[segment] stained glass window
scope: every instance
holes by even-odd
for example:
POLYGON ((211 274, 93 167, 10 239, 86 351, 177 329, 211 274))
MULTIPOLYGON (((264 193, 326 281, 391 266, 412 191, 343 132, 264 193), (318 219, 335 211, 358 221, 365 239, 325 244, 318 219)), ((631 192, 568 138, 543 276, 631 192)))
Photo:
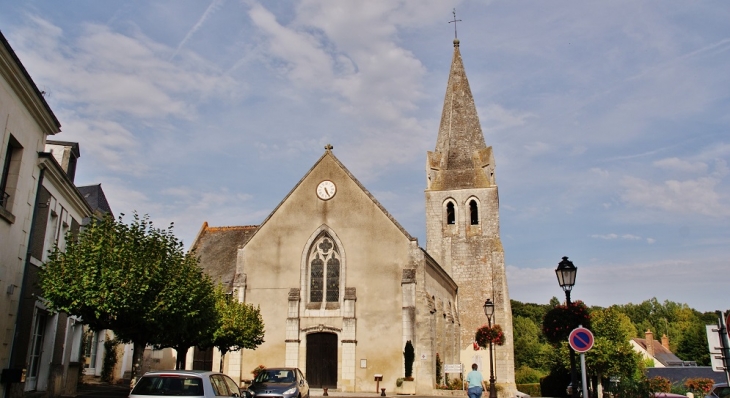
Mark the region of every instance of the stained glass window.
POLYGON ((329 302, 339 302, 340 284, 341 263, 339 251, 332 240, 327 234, 323 234, 320 238, 316 240, 310 251, 310 302, 315 303, 321 303, 323 299, 329 302))

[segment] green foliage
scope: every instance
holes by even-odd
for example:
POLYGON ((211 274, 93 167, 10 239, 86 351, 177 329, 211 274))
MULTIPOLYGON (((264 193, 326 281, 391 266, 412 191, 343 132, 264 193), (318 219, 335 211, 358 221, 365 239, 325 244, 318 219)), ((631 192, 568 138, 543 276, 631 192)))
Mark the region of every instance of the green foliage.
POLYGON ((447 374, 445 378, 445 382, 444 384, 439 386, 438 388, 440 389, 449 390, 462 390, 464 387, 464 383, 461 378, 458 377, 453 379, 450 379, 447 374))
POLYGON ((513 318, 518 316, 523 318, 527 318, 537 325, 541 325, 545 314, 554 306, 529 303, 523 303, 515 300, 511 300, 511 305, 513 318))
POLYGON ((410 340, 408 340, 405 346, 404 353, 405 377, 408 378, 412 377, 413 364, 415 359, 415 351, 413 346, 410 340))
POLYGON ((523 384, 517 383, 516 387, 518 391, 529 395, 532 397, 538 397, 542 396, 541 394, 540 383, 525 383, 523 384))
POLYGON ((537 322, 532 319, 518 315, 513 315, 514 353, 515 367, 518 368, 524 366, 536 369, 548 370, 549 368, 545 366, 549 353, 553 349, 550 345, 546 343, 539 326, 541 320, 537 322))
POLYGON ((189 336, 197 326, 207 327, 202 320, 211 307, 203 307, 212 303, 205 293, 213 289, 204 285, 210 282, 203 277, 193 257, 185 254, 182 243, 173 235, 172 226, 165 230, 155 228, 147 216, 141 217, 135 214, 130 224, 108 217, 101 220, 94 220, 81 231, 75 240, 68 236, 65 252, 55 247, 40 274, 39 283, 49 308, 78 316, 93 330, 112 329, 120 342, 134 342, 133 379, 140 370, 141 360, 145 345, 172 346, 181 342, 168 340, 174 329, 183 329, 180 335, 189 336))
POLYGON ((518 384, 523 384, 538 383, 542 377, 546 376, 545 372, 535 369, 523 365, 515 370, 515 382, 518 384))
POLYGON ((699 322, 697 322, 688 327, 680 338, 675 354, 683 360, 694 361, 700 366, 709 366, 711 360, 708 350, 707 337, 705 325, 699 322))
POLYGON ((645 378, 632 379, 634 378, 621 378, 619 382, 610 388, 609 392, 613 393, 613 396, 618 396, 622 398, 644 398, 652 396, 648 380, 645 378))
POLYGON ((119 343, 116 339, 110 339, 107 337, 104 343, 104 350, 105 350, 102 367, 101 376, 101 380, 105 382, 113 382, 113 372, 118 360, 117 355, 116 349, 119 343))
POLYGON ((213 334, 213 338, 212 345, 216 347, 221 351, 223 355, 230 351, 237 351, 243 349, 254 349, 264 342, 264 324, 259 308, 249 304, 240 302, 230 295, 224 293, 223 288, 219 286, 216 291, 216 302, 215 306, 220 318, 219 326, 213 334))
POLYGON ((612 306, 606 309, 594 311, 592 315, 593 324, 592 331, 595 337, 594 346, 586 357, 586 364, 591 374, 601 377, 609 377, 616 376, 624 378, 635 377, 640 366, 641 358, 632 348, 629 342, 634 330, 633 326, 628 317, 612 306))
POLYGON ((708 394, 712 388, 714 381, 709 378, 703 378, 700 377, 696 378, 690 378, 684 381, 684 385, 688 390, 692 392, 696 395, 701 395, 703 396, 708 394))
POLYGON ((443 363, 438 353, 436 353, 436 361, 435 365, 436 367, 435 371, 436 377, 436 384, 440 386, 442 379, 442 367, 443 363))
POLYGON ((659 376, 656 376, 648 379, 650 391, 654 393, 659 392, 670 392, 672 384, 670 380, 667 378, 659 376))

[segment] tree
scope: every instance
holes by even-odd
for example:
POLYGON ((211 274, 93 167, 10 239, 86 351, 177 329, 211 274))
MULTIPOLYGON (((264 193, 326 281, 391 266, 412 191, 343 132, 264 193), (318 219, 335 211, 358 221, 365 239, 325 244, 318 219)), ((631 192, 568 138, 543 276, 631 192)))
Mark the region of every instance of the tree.
POLYGON ((513 317, 514 345, 514 354, 515 368, 527 367, 533 369, 539 369, 546 372, 550 369, 546 367, 546 354, 551 348, 547 343, 541 342, 544 338, 538 325, 532 319, 517 315, 513 317))
POLYGON ((221 352, 220 367, 221 372, 223 369, 223 361, 227 352, 232 351, 237 351, 243 349, 254 349, 264 342, 264 323, 258 307, 254 307, 250 304, 240 302, 233 298, 231 294, 226 294, 220 285, 216 290, 216 309, 217 313, 220 318, 220 323, 213 335, 212 345, 218 348, 221 352))
POLYGON ((413 363, 415 359, 415 354, 414 347, 409 339, 406 343, 404 351, 404 355, 405 375, 406 379, 410 379, 412 376, 413 363))
POLYGON ((701 366, 709 366, 711 361, 708 348, 706 328, 704 324, 700 323, 696 323, 683 334, 678 344, 676 355, 683 360, 690 361, 694 361, 701 366))
POLYGON ((179 319, 180 311, 189 312, 192 307, 187 301, 187 292, 178 291, 186 284, 178 279, 187 262, 181 242, 173 236, 172 225, 167 230, 155 229, 148 216, 140 217, 135 213, 131 224, 125 224, 120 216, 118 220, 108 217, 101 220, 94 220, 81 231, 76 240, 68 235, 66 250, 62 251, 55 247, 40 274, 40 285, 49 308, 78 316, 93 330, 109 329, 114 331, 119 341, 134 344, 132 381, 139 375, 145 346, 149 343, 161 344, 163 332, 179 319))
POLYGON ((158 323, 163 326, 161 332, 149 343, 153 343, 156 349, 171 347, 177 351, 176 369, 185 369, 185 361, 189 347, 210 345, 215 331, 219 328, 221 321, 219 313, 216 309, 216 291, 208 275, 202 272, 197 259, 193 253, 188 253, 179 261, 173 262, 174 270, 168 270, 171 275, 167 288, 160 292, 157 299, 159 304, 167 307, 161 314, 158 323))
MULTIPOLYGON (((595 337, 594 345, 590 352, 590 355, 586 355, 586 363, 588 372, 592 374, 594 386, 604 377, 617 376, 625 378, 636 378, 640 365, 640 356, 632 348, 629 341, 635 333, 635 327, 629 318, 614 307, 595 311, 591 314, 592 320, 592 331, 595 337)), ((595 386, 593 390, 597 394, 595 386)))

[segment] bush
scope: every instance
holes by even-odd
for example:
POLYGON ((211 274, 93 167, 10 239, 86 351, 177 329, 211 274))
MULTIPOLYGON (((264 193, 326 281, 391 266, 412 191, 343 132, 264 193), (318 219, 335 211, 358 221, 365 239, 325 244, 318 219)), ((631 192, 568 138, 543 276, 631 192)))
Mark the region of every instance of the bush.
POLYGON ((670 380, 664 377, 656 376, 649 379, 649 387, 650 391, 655 393, 658 392, 670 392, 672 384, 670 380))
MULTIPOLYGON (((531 368, 525 365, 519 366, 519 368, 515 370, 515 382, 518 384, 528 384, 539 383, 541 378, 545 376, 545 375, 542 371, 531 368)), ((534 394, 530 394, 531 396, 534 394)))
POLYGON ((115 339, 111 339, 111 340, 107 337, 104 343, 104 347, 105 351, 102 368, 101 376, 101 380, 105 382, 112 382, 114 378, 113 376, 113 372, 118 360, 117 355, 116 349, 120 342, 115 339))
POLYGON ((448 373, 445 378, 445 383, 437 386, 437 389, 448 390, 460 390, 464 389, 464 382, 460 379, 462 378, 456 378, 452 380, 448 377, 448 373))
POLYGON ((404 355, 405 375, 406 379, 410 379, 412 376, 413 365, 415 358, 415 351, 413 345, 409 339, 406 343, 404 351, 404 355))
POLYGON ((539 383, 530 383, 522 384, 518 383, 516 386, 518 391, 525 393, 531 396, 532 397, 538 397, 542 396, 541 392, 540 385, 539 383))
POLYGON ((707 395, 710 391, 714 383, 712 379, 699 377, 701 378, 690 378, 685 381, 684 384, 685 387, 696 395, 707 395))
POLYGON ((570 375, 567 373, 552 373, 540 379, 540 388, 542 396, 551 397, 566 397, 566 388, 570 381, 570 375))
POLYGON ((442 362, 438 353, 436 353, 436 384, 440 386, 442 379, 442 368, 443 362, 442 362))

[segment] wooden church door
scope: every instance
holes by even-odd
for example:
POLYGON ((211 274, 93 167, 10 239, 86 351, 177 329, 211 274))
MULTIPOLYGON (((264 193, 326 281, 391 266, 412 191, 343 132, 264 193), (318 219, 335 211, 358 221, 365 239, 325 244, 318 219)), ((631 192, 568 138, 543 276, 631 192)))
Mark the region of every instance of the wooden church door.
POLYGON ((330 333, 314 333, 307 336, 306 378, 310 386, 314 388, 337 388, 337 371, 338 363, 337 340, 337 335, 330 333))

